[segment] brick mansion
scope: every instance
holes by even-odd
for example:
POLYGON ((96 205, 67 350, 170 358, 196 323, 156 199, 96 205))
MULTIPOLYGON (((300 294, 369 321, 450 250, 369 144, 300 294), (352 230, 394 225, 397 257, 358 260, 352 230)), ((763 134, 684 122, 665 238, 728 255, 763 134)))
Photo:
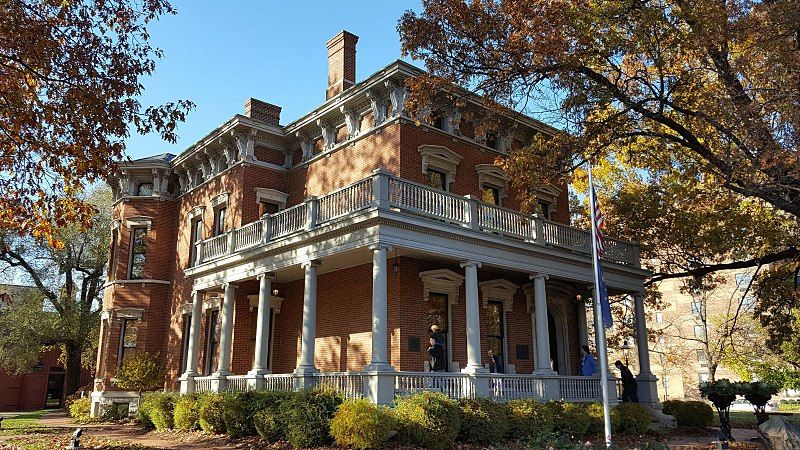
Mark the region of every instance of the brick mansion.
MULTIPOLYGON (((546 400, 597 401, 603 382, 613 385, 616 380, 577 376, 581 345, 587 343, 593 278, 589 231, 571 227, 567 185, 542 185, 536 193, 540 203, 536 216, 521 212, 517 193, 495 161, 539 135, 553 135, 553 127, 518 114, 503 116, 494 131, 482 131, 482 98, 462 91, 459 105, 432 103, 423 117, 406 112, 406 79, 424 72, 400 60, 361 80, 356 80, 356 36, 344 31, 329 41, 326 101, 310 113, 285 124, 280 107, 252 98, 245 102, 243 114, 236 114, 177 155, 162 154, 123 163, 120 178, 113 180, 114 218, 107 286, 105 290, 93 402, 94 414, 115 403, 133 402, 138 394, 115 387, 115 372, 136 352, 158 353, 168 368, 164 388, 189 392, 264 389, 287 390, 329 384, 349 397, 365 397, 386 405, 400 394, 433 387, 454 398, 481 396, 499 400, 528 397, 546 400), (427 353, 432 324, 440 328, 448 370, 431 373, 427 353)), ((650 370, 642 291, 647 272, 641 268, 636 244, 607 238, 604 273, 610 294, 631 296, 637 313, 640 400, 657 408, 656 381, 650 370)))

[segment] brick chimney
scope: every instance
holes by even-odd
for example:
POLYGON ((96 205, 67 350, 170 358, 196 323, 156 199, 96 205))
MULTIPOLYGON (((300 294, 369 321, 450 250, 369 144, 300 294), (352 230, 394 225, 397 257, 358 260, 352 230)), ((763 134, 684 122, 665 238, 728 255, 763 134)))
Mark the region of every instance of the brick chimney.
POLYGON ((327 42, 328 54, 328 85, 326 93, 326 100, 330 99, 355 84, 356 74, 356 45, 359 38, 355 35, 346 31, 342 31, 327 42))
POLYGON ((275 125, 279 125, 280 117, 281 107, 254 98, 250 98, 245 101, 245 116, 263 122, 275 125))

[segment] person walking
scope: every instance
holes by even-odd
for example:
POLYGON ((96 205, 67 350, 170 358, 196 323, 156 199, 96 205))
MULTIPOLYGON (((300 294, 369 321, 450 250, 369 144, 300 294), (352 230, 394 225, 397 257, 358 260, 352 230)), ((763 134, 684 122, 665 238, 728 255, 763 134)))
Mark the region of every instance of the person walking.
POLYGON ((586 345, 582 345, 581 348, 582 354, 580 362, 579 376, 594 376, 597 371, 597 363, 594 357, 591 353, 589 347, 586 345))
POLYGON ((444 335, 440 330, 439 326, 435 324, 434 324, 430 326, 431 333, 431 337, 437 341, 440 345, 444 346, 445 341, 445 337, 444 335))
POLYGON ((638 383, 628 367, 623 364, 619 359, 614 364, 619 371, 623 387, 621 402, 626 402, 639 403, 638 394, 638 383))

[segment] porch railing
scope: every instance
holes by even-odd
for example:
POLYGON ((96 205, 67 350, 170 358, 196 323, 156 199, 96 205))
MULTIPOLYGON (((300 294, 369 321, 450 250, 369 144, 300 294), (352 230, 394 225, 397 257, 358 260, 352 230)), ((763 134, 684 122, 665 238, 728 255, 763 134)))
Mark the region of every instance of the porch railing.
POLYGON ((342 372, 338 373, 325 373, 313 374, 315 386, 323 386, 332 388, 342 394, 345 398, 352 399, 362 398, 364 395, 364 377, 363 373, 349 372, 342 372))
POLYGON ((531 398, 543 401, 547 399, 546 387, 544 381, 529 375, 505 375, 493 374, 490 379, 490 383, 489 388, 492 399, 499 401, 504 401, 525 398, 531 398))
MULTIPOLYGON (((590 254, 590 232, 509 209, 485 203, 469 196, 460 196, 424 185, 395 177, 377 170, 374 175, 320 197, 312 197, 297 205, 274 214, 264 216, 257 221, 212 238, 199 242, 196 264, 201 264, 299 232, 311 230, 370 207, 380 210, 392 210, 493 234, 521 240, 538 245, 556 247, 583 254, 590 254)), ((639 267, 638 245, 634 243, 607 238, 605 258, 620 263, 639 267)))
POLYGON ((429 391, 440 392, 453 399, 472 398, 475 396, 473 385, 469 375, 458 373, 434 372, 398 372, 395 378, 395 391, 397 395, 407 395, 412 393, 426 390, 429 391))
POLYGON ((194 390, 199 393, 206 392, 212 392, 212 384, 211 377, 196 377, 194 380, 194 390))
POLYGON ((274 391, 286 391, 286 392, 294 390, 294 374, 271 374, 265 376, 264 381, 264 389, 274 391))
POLYGON ((600 379, 596 377, 571 377, 566 376, 557 378, 559 388, 560 396, 562 400, 573 402, 589 402, 596 401, 602 397, 602 391, 600 379))
POLYGON ((224 385, 226 392, 243 392, 251 389, 248 385, 248 377, 245 375, 235 375, 233 376, 228 376, 226 381, 224 385))

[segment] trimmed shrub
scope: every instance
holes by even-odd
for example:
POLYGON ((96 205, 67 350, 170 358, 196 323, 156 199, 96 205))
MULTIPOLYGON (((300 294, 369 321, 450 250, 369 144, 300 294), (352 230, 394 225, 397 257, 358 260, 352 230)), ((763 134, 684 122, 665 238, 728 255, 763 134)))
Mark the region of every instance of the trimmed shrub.
POLYGON ((484 398, 477 398, 473 399, 464 399, 458 402, 461 413, 461 422, 459 435, 460 441, 471 443, 493 444, 502 441, 508 432, 509 426, 509 415, 507 407, 503 404, 484 398))
POLYGON ((619 433, 634 436, 639 436, 645 433, 649 428, 652 418, 650 411, 645 406, 634 403, 620 403, 614 407, 612 411, 613 423, 616 429, 619 433))
POLYGON ((257 434, 257 430, 254 421, 255 414, 260 411, 272 409, 276 410, 282 403, 290 398, 293 394, 286 392, 265 391, 248 391, 234 394, 228 397, 225 403, 224 414, 223 414, 226 425, 227 432, 231 437, 248 436, 253 436, 257 434))
POLYGON ((546 404, 532 399, 519 399, 517 400, 512 400, 506 403, 509 414, 510 435, 518 438, 529 439, 542 434, 552 432, 553 428, 553 412, 546 404))
POLYGON ((224 434, 226 431, 226 424, 224 418, 225 401, 226 399, 223 395, 217 394, 203 394, 198 401, 199 421, 199 425, 204 432, 211 434, 224 434))
POLYGON ((254 426, 259 436, 271 443, 277 442, 285 437, 285 426, 281 419, 280 413, 278 409, 268 409, 257 412, 253 418, 254 426))
MULTIPOLYGON (((585 405, 589 420, 589 427, 585 435, 596 436, 604 436, 604 409, 602 403, 593 402, 585 405)), ((611 411, 612 430, 615 434, 618 430, 618 416, 614 414, 613 407, 611 411)))
POLYGON ((150 413, 153 405, 153 401, 152 397, 157 393, 146 393, 141 396, 138 408, 136 414, 136 418, 139 423, 145 428, 154 428, 154 424, 152 422, 150 418, 150 413))
POLYGON ((199 421, 200 415, 199 410, 198 395, 193 394, 189 395, 183 395, 176 401, 174 409, 174 427, 177 429, 191 431, 199 429, 199 421))
POLYGON ((696 401, 667 400, 663 402, 663 414, 675 416, 678 427, 693 428, 705 428, 711 426, 714 420, 714 412, 710 405, 704 402, 696 401))
POLYGON ((401 433, 401 439, 406 443, 429 449, 437 450, 448 449, 452 446, 458 435, 461 424, 461 414, 457 403, 442 394, 426 391, 403 398, 398 401, 396 411, 402 426, 401 433))
POLYGON ((152 404, 149 410, 149 416, 150 420, 157 430, 163 430, 172 429, 174 426, 173 416, 174 418, 174 407, 178 395, 170 392, 159 392, 151 397, 152 404))
POLYGON ((70 403, 68 410, 68 415, 78 423, 86 423, 92 421, 91 414, 91 398, 87 397, 75 399, 70 403))
POLYGON ((330 389, 320 388, 298 392, 281 405, 281 420, 285 425, 286 438, 292 446, 298 448, 318 447, 331 443, 330 428, 330 422, 343 400, 339 394, 330 389))
POLYGON ((345 402, 340 406, 330 423, 330 432, 337 445, 351 447, 357 449, 374 449, 384 447, 391 435, 397 428, 397 423, 391 410, 374 404, 366 399, 345 402))
POLYGON ((552 409, 554 416, 554 432, 576 439, 581 439, 585 437, 590 429, 592 423, 592 419, 586 406, 572 403, 560 402, 548 402, 547 406, 552 409))

